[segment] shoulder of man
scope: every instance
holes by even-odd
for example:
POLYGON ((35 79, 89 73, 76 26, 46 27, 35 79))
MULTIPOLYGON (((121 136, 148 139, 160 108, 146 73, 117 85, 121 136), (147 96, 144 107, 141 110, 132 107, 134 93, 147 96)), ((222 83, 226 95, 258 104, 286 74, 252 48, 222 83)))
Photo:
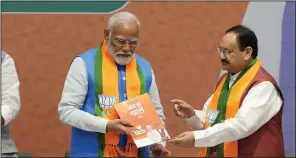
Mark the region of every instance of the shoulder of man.
POLYGON ((92 56, 96 54, 98 48, 91 48, 87 50, 77 55, 77 56, 81 57, 92 56))
POLYGON ((139 62, 141 64, 145 64, 147 66, 151 67, 151 66, 148 60, 145 59, 140 55, 136 53, 135 55, 136 55, 137 62, 139 62))
POLYGON ((97 51, 97 48, 91 48, 87 50, 81 53, 80 53, 73 58, 70 64, 71 65, 74 61, 76 58, 81 58, 81 60, 84 64, 87 60, 88 61, 94 60, 95 55, 97 51))
POLYGON ((9 63, 14 65, 14 61, 12 57, 5 51, 1 50, 1 64, 2 64, 6 63, 5 64, 9 63))
POLYGON ((7 52, 6 52, 2 50, 1 51, 1 63, 2 63, 7 55, 7 52))
POLYGON ((284 100, 284 97, 282 92, 277 82, 273 76, 263 67, 261 66, 258 73, 257 72, 256 78, 259 78, 254 82, 252 83, 251 87, 257 86, 259 84, 263 82, 270 82, 272 84, 279 94, 282 100, 284 100))

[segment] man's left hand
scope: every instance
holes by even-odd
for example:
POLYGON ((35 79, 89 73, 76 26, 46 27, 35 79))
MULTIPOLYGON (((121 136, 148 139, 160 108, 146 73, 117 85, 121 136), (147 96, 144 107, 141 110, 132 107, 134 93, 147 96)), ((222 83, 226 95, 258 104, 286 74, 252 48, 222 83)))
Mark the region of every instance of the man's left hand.
POLYGON ((175 146, 189 148, 194 147, 195 142, 194 133, 191 131, 186 132, 182 133, 173 139, 169 141, 171 143, 175 145, 175 146))
POLYGON ((155 144, 151 145, 150 149, 152 152, 154 157, 155 155, 156 157, 159 156, 163 157, 167 157, 171 155, 171 152, 163 147, 161 144, 155 144))

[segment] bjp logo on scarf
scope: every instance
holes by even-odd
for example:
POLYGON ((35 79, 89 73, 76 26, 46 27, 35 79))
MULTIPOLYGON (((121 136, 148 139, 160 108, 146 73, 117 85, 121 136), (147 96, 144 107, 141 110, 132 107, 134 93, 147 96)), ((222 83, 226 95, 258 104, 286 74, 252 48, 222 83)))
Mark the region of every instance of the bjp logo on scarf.
POLYGON ((207 117, 206 119, 209 124, 210 124, 214 123, 219 113, 219 111, 210 109, 208 112, 207 117))
POLYGON ((99 95, 99 103, 101 108, 105 110, 104 115, 108 116, 108 110, 114 107, 116 101, 116 97, 115 96, 111 96, 99 95))

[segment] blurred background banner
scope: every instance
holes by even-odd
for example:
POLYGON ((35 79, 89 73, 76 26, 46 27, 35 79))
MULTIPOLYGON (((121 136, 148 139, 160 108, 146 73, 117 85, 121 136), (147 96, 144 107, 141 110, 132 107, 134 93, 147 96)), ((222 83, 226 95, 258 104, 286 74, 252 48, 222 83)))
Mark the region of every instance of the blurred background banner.
POLYGON ((86 2, 72 1, 64 1, 60 2, 56 1, 8 1, 2 1, 2 12, 7 13, 14 13, 14 14, 18 13, 22 14, 35 13, 66 13, 64 14, 71 13, 89 13, 102 14, 114 12, 128 4, 128 2, 126 1, 90 1, 86 2))

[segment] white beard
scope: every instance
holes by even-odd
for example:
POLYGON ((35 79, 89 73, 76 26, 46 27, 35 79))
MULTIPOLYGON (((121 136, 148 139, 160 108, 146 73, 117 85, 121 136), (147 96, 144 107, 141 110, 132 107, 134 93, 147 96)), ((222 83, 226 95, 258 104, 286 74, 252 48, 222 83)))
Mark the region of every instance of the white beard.
MULTIPOLYGON (((117 54, 126 54, 123 52, 116 52, 116 54, 113 50, 113 48, 111 44, 110 38, 109 37, 108 45, 108 49, 110 54, 113 58, 117 64, 122 65, 127 65, 131 60, 133 56, 134 55, 127 57, 117 56, 117 54)), ((130 53, 128 54, 132 54, 134 53, 130 53)))

